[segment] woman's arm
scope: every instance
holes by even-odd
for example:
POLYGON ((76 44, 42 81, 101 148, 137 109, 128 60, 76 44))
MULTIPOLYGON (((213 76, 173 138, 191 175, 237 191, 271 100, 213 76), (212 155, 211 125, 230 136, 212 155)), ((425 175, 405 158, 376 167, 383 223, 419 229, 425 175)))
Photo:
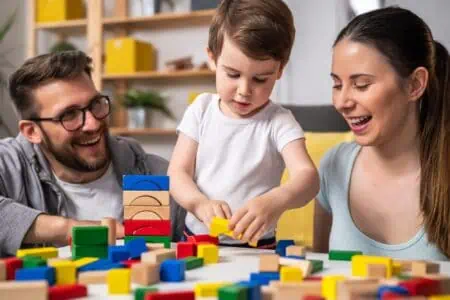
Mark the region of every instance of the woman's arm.
POLYGON ((332 221, 332 217, 329 212, 324 209, 320 203, 315 199, 314 216, 314 229, 313 248, 314 252, 327 253, 329 252, 329 239, 331 228, 332 221))

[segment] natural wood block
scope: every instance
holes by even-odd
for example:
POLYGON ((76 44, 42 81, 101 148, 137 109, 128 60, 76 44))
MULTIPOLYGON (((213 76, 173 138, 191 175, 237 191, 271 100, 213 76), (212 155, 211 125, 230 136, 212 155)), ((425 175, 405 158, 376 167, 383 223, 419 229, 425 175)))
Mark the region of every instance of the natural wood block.
POLYGON ((273 300, 274 295, 275 291, 275 288, 268 286, 262 286, 261 289, 261 299, 264 300, 273 300))
POLYGON ((293 246, 288 246, 286 249, 286 256, 297 256, 304 257, 306 254, 306 247, 302 246, 292 245, 293 246))
POLYGON ((275 254, 263 254, 259 256, 259 271, 262 272, 278 272, 279 270, 279 265, 280 267, 279 260, 280 260, 279 255, 275 254))
POLYGON ((116 245, 116 220, 112 218, 103 218, 101 221, 101 225, 104 226, 108 227, 108 245, 116 245))
POLYGON ((370 278, 386 278, 387 274, 387 269, 385 265, 377 264, 367 264, 367 276, 370 278))
POLYGON ((412 265, 413 261, 407 260, 394 260, 393 263, 399 263, 401 266, 401 272, 410 272, 412 269, 412 265))
POLYGON ((44 300, 48 300, 48 285, 47 281, 43 280, 37 281, 10 281, 0 282, 0 299, 5 299, 16 300, 23 299, 44 300))
POLYGON ((128 206, 169 206, 169 191, 123 191, 123 205, 128 206))
POLYGON ((141 256, 141 261, 144 263, 156 264, 160 264, 164 261, 170 259, 176 259, 176 253, 175 249, 156 249, 156 250, 148 252, 143 253, 141 256))
POLYGON ((280 257, 279 260, 279 264, 282 266, 290 266, 297 267, 302 270, 304 277, 308 276, 312 273, 313 267, 313 266, 312 262, 308 260, 296 259, 292 258, 280 257))
POLYGON ((124 219, 131 220, 170 220, 170 210, 169 206, 160 206, 162 207, 154 206, 124 206, 124 219))
POLYGON ((148 251, 156 250, 157 249, 161 249, 165 248, 165 247, 164 243, 146 243, 146 244, 148 251))
POLYGON ((131 279, 133 283, 135 283, 143 285, 148 285, 158 283, 160 280, 160 265, 158 264, 146 263, 136 263, 131 266, 131 279))
POLYGON ((6 281, 6 264, 2 261, 0 259, 0 282, 2 281, 6 281))
POLYGON ((271 281, 268 285, 276 290, 281 289, 296 288, 300 288, 300 294, 297 296, 293 298, 295 299, 299 299, 301 295, 320 296, 322 296, 322 282, 320 281, 314 281, 310 280, 312 281, 303 281, 298 283, 275 281, 271 281))
POLYGON ((413 262, 412 263, 412 268, 411 272, 413 276, 421 276, 429 274, 438 274, 440 271, 440 265, 436 263, 429 262, 423 261, 415 261, 413 262))
POLYGON ((379 286, 379 283, 376 281, 354 280, 344 281, 338 282, 337 287, 337 299, 352 299, 350 300, 356 299, 376 299, 379 286))
POLYGON ((109 271, 88 271, 86 272, 80 272, 78 276, 78 283, 83 284, 103 284, 107 283, 107 272, 109 271))

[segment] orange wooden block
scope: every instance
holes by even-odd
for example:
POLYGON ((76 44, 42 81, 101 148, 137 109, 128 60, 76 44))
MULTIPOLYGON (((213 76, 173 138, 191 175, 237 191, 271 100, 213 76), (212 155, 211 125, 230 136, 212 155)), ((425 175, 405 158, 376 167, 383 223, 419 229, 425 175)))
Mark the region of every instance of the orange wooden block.
POLYGON ((170 210, 169 206, 164 206, 160 207, 154 206, 124 206, 124 219, 129 220, 170 220, 170 210))
POLYGON ((123 205, 128 206, 169 206, 169 191, 123 191, 123 205))
POLYGON ((156 249, 156 250, 148 252, 143 253, 141 256, 141 261, 144 263, 156 264, 160 264, 164 261, 170 259, 176 259, 176 250, 174 249, 156 249))
POLYGON ((160 280, 160 265, 158 264, 146 263, 136 263, 131 266, 131 282, 143 285, 148 285, 158 283, 160 280))
POLYGON ((275 254, 263 254, 259 256, 259 271, 262 272, 278 272, 280 264, 279 263, 279 255, 275 254))

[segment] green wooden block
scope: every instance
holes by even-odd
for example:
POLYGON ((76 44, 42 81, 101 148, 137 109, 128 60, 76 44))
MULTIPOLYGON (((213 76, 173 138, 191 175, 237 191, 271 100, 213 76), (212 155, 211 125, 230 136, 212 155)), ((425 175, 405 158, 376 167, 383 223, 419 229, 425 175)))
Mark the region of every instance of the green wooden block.
POLYGON ((246 287, 235 285, 230 285, 219 288, 218 293, 218 299, 223 300, 247 300, 247 294, 248 292, 246 287))
POLYGON ((361 255, 363 254, 362 251, 355 251, 337 250, 331 250, 329 253, 329 260, 330 260, 351 261, 352 257, 356 255, 361 255))
POLYGON ((323 270, 323 261, 321 260, 309 260, 312 264, 312 269, 311 273, 313 274, 319 272, 323 270))
POLYGON ((401 280, 406 280, 404 281, 408 280, 413 279, 416 277, 406 274, 402 274, 404 273, 397 275, 396 277, 401 280))
POLYGON ((137 300, 144 300, 145 298, 146 293, 151 292, 156 292, 159 290, 155 287, 139 287, 135 289, 134 294, 134 299, 137 300))
POLYGON ((169 236, 125 236, 124 241, 125 239, 125 243, 129 242, 131 240, 138 238, 144 238, 147 243, 160 243, 164 244, 164 248, 171 248, 171 237, 169 236))
POLYGON ((72 230, 72 245, 108 245, 108 227, 104 226, 75 226, 72 230))
POLYGON ((47 266, 47 264, 46 260, 41 257, 37 256, 28 255, 23 257, 22 258, 23 264, 23 268, 32 268, 36 267, 47 266))
POLYGON ((189 270, 201 267, 204 263, 204 261, 202 257, 197 257, 192 256, 184 258, 184 260, 186 264, 186 270, 189 270))
POLYGON ((75 259, 79 259, 85 257, 107 258, 108 258, 108 245, 75 245, 73 246, 72 247, 72 258, 75 259))

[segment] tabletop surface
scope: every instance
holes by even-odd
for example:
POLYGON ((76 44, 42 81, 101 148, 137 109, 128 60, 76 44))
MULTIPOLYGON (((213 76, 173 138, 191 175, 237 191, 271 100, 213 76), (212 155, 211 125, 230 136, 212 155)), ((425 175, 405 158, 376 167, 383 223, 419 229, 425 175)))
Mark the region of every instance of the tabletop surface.
MULTIPOLYGON (((258 272, 259 264, 259 255, 266 253, 273 253, 273 250, 264 250, 247 248, 225 247, 219 247, 219 263, 215 264, 206 265, 197 269, 186 271, 186 277, 185 281, 177 283, 163 283, 152 285, 156 287, 160 290, 192 290, 195 284, 201 282, 215 282, 226 281, 235 282, 243 280, 249 280, 250 273, 254 272, 258 272)), ((315 274, 320 275, 329 274, 351 276, 351 267, 350 262, 336 261, 328 261, 328 254, 311 253, 307 253, 306 259, 314 259, 323 260, 324 264, 324 271, 315 274)), ((92 284, 88 286, 88 293, 89 297, 84 299, 134 299, 133 295, 108 296, 106 284, 92 284)), ((441 266, 441 273, 450 275, 450 262, 438 262, 441 266)), ((59 256, 63 258, 71 257, 70 251, 69 247, 64 247, 59 249, 59 256)), ((141 285, 132 284, 132 289, 141 285)))

